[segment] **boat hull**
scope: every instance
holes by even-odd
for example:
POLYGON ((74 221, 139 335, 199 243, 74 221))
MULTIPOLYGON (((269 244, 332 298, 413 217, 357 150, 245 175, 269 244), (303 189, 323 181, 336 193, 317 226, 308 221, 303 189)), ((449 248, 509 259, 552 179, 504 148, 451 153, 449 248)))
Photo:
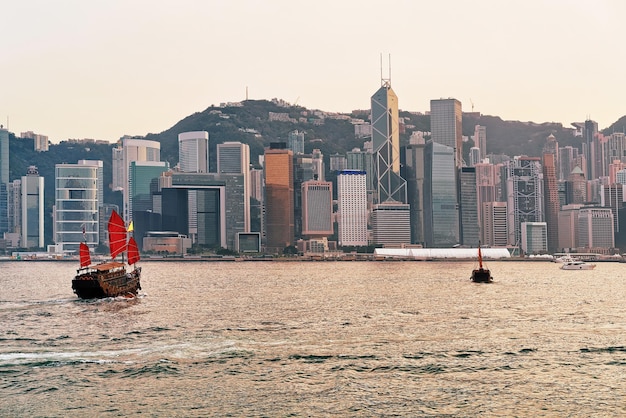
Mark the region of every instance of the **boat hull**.
POLYGON ((141 288, 140 284, 141 266, 129 271, 125 269, 109 270, 100 271, 91 269, 78 273, 72 281, 72 289, 77 296, 82 299, 87 299, 113 297, 124 296, 135 296, 141 288))
POLYGON ((591 270, 595 268, 595 264, 577 263, 569 263, 567 264, 563 264, 560 268, 560 269, 565 270, 591 270))
POLYGON ((472 274, 470 278, 473 282, 480 283, 491 283, 493 282, 493 278, 491 275, 490 270, 483 268, 479 268, 472 271, 472 274))

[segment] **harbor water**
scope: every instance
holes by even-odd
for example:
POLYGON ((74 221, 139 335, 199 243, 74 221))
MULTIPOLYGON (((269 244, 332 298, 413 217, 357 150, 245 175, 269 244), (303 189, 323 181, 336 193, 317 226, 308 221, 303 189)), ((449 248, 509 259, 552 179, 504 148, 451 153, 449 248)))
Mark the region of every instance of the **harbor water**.
POLYGON ((356 416, 429 416, 438 417, 515 416, 601 417, 626 416, 626 264, 602 262, 592 271, 564 271, 551 262, 487 262, 495 278, 494 284, 474 284, 469 279, 474 262, 142 262, 142 289, 136 299, 79 300, 71 291, 71 280, 77 266, 68 262, 0 262, 0 416, 21 417, 145 416, 184 417, 227 416, 263 417, 356 416))

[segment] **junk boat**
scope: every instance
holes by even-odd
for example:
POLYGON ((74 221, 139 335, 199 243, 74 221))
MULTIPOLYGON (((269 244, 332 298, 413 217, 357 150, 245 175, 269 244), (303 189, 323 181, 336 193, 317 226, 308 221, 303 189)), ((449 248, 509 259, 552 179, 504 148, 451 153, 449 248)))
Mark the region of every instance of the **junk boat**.
POLYGON ((480 283, 493 283, 493 278, 491 275, 490 270, 484 267, 483 265, 481 247, 479 241, 478 250, 478 257, 479 267, 473 270, 470 278, 473 282, 480 283))
POLYGON ((138 248, 136 242, 132 236, 128 240, 128 232, 132 230, 132 222, 127 231, 124 221, 117 212, 113 211, 108 223, 109 241, 111 260, 106 262, 92 265, 89 248, 86 243, 81 242, 79 249, 80 265, 76 275, 72 281, 72 289, 77 296, 82 299, 102 298, 123 296, 134 297, 140 288, 141 267, 134 266, 140 259, 138 248), (128 271, 124 260, 124 253, 127 253, 128 263, 132 268, 128 271), (122 254, 122 262, 115 261, 115 256, 122 254))

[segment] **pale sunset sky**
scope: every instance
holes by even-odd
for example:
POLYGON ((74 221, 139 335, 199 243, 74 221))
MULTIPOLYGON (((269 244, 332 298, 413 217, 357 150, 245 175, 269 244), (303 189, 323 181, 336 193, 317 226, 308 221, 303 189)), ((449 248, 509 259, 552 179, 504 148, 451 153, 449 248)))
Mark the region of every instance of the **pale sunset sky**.
POLYGON ((247 86, 250 100, 278 98, 312 109, 340 112, 370 108, 370 97, 380 86, 382 53, 384 78, 388 77, 391 55, 391 83, 402 110, 427 112, 431 98, 454 97, 461 101, 466 112, 473 110, 511 120, 570 123, 591 117, 603 129, 625 114, 626 55, 624 51, 626 0, 430 0, 359 0, 264 0, 174 0, 7 0, 0 7, 0 123, 16 134, 29 130, 48 136, 53 143, 70 138, 91 138, 116 142, 121 136, 163 132, 186 116, 223 102, 244 100, 247 86))

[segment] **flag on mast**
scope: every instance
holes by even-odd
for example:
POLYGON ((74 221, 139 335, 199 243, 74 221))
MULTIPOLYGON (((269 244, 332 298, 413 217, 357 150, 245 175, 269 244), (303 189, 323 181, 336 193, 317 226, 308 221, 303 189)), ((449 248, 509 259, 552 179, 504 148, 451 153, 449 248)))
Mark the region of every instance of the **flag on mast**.
POLYGON ((133 221, 131 219, 131 221, 128 226, 127 230, 128 232, 132 232, 134 229, 133 221))

